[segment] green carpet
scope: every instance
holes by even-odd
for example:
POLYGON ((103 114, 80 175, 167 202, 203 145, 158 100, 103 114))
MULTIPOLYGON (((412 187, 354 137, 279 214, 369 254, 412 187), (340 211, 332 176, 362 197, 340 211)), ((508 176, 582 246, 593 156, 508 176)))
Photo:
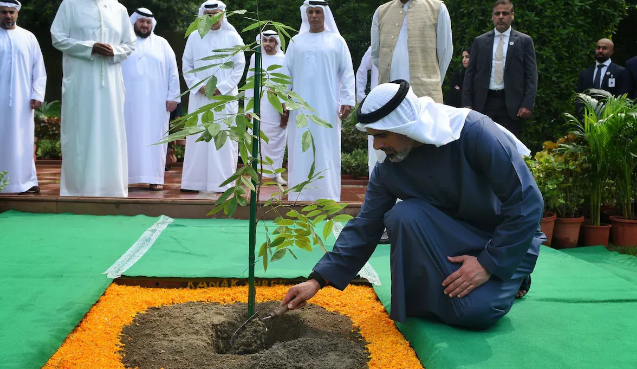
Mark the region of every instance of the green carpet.
POLYGON ((126 251, 157 219, 141 216, 134 217, 90 216, 21 213, 9 211, 0 215, 0 369, 39 369, 59 347, 64 340, 103 293, 111 281, 101 274, 126 251))
MULTIPOLYGON (((189 277, 248 278, 248 224, 246 220, 175 219, 163 232, 148 252, 132 267, 125 272, 125 276, 134 277, 138 276, 155 277, 189 277)), ((267 272, 264 272, 262 261, 258 260, 254 271, 257 277, 274 278, 288 278, 307 277, 313 267, 323 254, 322 250, 317 246, 310 252, 296 248, 293 251, 299 260, 294 260, 293 255, 287 254, 282 260, 269 264, 267 272)), ((258 252, 260 246, 265 240, 265 231, 263 223, 259 223, 256 247, 258 252)), ((333 247, 334 239, 331 235, 325 245, 328 250, 333 247)), ((276 227, 270 222, 268 225, 271 233, 276 227)), ((322 234, 322 223, 315 228, 322 234)))
MULTIPOLYGON (((533 277, 531 292, 523 299, 516 302, 510 313, 491 329, 482 332, 466 331, 419 319, 411 318, 404 324, 399 324, 399 328, 415 349, 426 369, 477 368, 484 369, 561 368, 593 369, 606 368, 635 368, 637 361, 637 343, 634 338, 637 331, 637 320, 633 317, 637 309, 637 286, 603 268, 553 249, 543 247, 533 277)), ((389 308, 390 291, 389 248, 379 248, 370 262, 382 278, 383 285, 375 288, 382 302, 389 308)))
MULTIPOLYGON (((469 368, 473 369, 570 368, 634 368, 637 361, 637 344, 634 339, 637 321, 633 316, 637 310, 637 259, 608 252, 601 248, 570 249, 567 253, 543 247, 533 279, 530 295, 516 303, 511 312, 490 330, 482 332, 464 331, 421 319, 412 319, 398 326, 415 349, 427 369, 469 368)), ((30 214, 9 212, 0 215, 0 369, 33 369, 41 367, 55 351, 111 282, 103 274, 158 218, 30 214)), ((153 246, 125 275, 130 276, 192 277, 247 277, 247 221, 233 220, 185 220, 177 219, 165 229, 153 246)), ((275 278, 293 278, 307 275, 322 253, 318 247, 312 252, 297 250, 298 261, 287 255, 282 261, 272 263, 265 274, 259 261, 256 276, 275 278)), ((382 285, 375 288, 380 300, 389 308, 390 295, 389 246, 379 246, 370 262, 381 277, 382 285)), ((257 247, 265 239, 261 228, 257 247)), ((328 239, 328 249, 334 240, 328 239)))
POLYGON ((637 257, 631 256, 609 251, 603 246, 595 246, 591 247, 580 247, 561 251, 578 258, 601 267, 614 274, 630 282, 637 283, 637 257))

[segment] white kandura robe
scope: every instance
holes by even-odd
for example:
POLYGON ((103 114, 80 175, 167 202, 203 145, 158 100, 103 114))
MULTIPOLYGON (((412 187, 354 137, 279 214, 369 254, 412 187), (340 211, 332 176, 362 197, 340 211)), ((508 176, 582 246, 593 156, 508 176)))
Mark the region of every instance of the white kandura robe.
MULTIPOLYGON (((272 159, 273 163, 271 166, 264 163, 263 168, 272 172, 282 167, 283 159, 287 141, 287 129, 280 128, 281 119, 281 115, 272 105, 264 93, 260 106, 260 114, 261 121, 260 130, 265 134, 268 139, 268 143, 262 142, 261 147, 263 158, 268 157, 272 159)), ((279 65, 283 67, 272 71, 274 73, 289 75, 285 67, 285 54, 268 55, 262 52, 262 67, 265 72, 271 65, 279 65)), ((249 71, 255 67, 255 56, 252 54, 247 77, 254 76, 254 71, 249 71)), ((248 99, 254 96, 253 89, 246 91, 245 105, 247 106, 248 99)), ((280 177, 280 174, 270 174, 264 173, 263 178, 269 178, 280 177)))
MULTIPOLYGON (((324 177, 308 186, 313 188, 304 189, 301 195, 294 193, 289 194, 289 200, 314 201, 318 199, 331 199, 340 202, 341 186, 341 124, 338 113, 341 105, 355 106, 355 80, 350 52, 344 39, 338 34, 328 31, 319 33, 306 32, 295 36, 287 49, 286 66, 292 78, 292 90, 299 94, 311 106, 318 112, 314 113, 331 124, 333 128, 325 128, 310 122, 308 126, 313 136, 317 151, 315 173, 321 172, 324 177)), ((307 179, 313 160, 311 147, 307 152, 302 152, 302 135, 308 128, 296 128, 296 117, 299 111, 293 111, 290 115, 290 121, 288 131, 288 148, 289 188, 295 186, 307 179)))
MULTIPOLYGON (((217 89, 224 95, 235 96, 238 92, 238 85, 245 70, 245 58, 243 52, 236 54, 232 59, 234 66, 230 69, 223 69, 215 67, 194 73, 186 73, 200 67, 226 61, 226 58, 207 61, 199 60, 214 54, 211 50, 229 48, 244 44, 239 34, 222 26, 220 30, 212 30, 202 39, 198 32, 193 32, 188 38, 183 56, 183 75, 189 89, 205 78, 214 74, 217 78, 217 89)), ((233 185, 219 186, 229 177, 236 172, 238 159, 238 144, 228 138, 224 146, 217 151, 213 140, 196 142, 200 135, 192 135, 187 137, 182 178, 182 189, 212 192, 223 192, 233 185)), ((189 114, 203 106, 214 102, 199 91, 201 85, 191 92, 188 107, 189 114)), ((222 112, 214 112, 215 121, 221 124, 222 130, 228 129, 226 125, 218 120, 224 117, 233 116, 238 113, 238 101, 226 104, 222 112)))
MULTIPOLYGON (((372 58, 372 51, 370 46, 364 55, 356 75, 356 83, 357 103, 360 104, 367 95, 366 88, 368 80, 368 71, 371 71, 370 91, 374 89, 378 84, 379 78, 379 72, 377 68, 373 63, 372 58)), ((368 138, 368 161, 369 175, 371 178, 371 174, 378 160, 384 160, 385 156, 384 152, 380 150, 374 150, 373 145, 373 136, 369 135, 368 138)))
POLYGON ((146 38, 137 37, 137 44, 135 52, 126 60, 122 64, 122 69, 126 91, 125 108, 126 134, 128 158, 128 184, 138 183, 164 184, 167 144, 155 145, 168 133, 170 113, 166 109, 166 101, 173 101, 180 102, 179 76, 175 54, 168 42, 163 37, 152 34, 146 38))
POLYGON ((114 0, 63 0, 51 27, 53 46, 63 53, 62 110, 61 145, 63 158, 60 196, 128 197, 128 173, 124 107, 125 91, 122 74, 121 63, 134 51, 136 38, 125 7, 114 0), (91 53, 95 42, 107 43, 113 48, 114 57, 105 57, 91 53))
POLYGON ((46 74, 44 62, 38 41, 32 33, 16 25, 15 29, 7 30, 0 27, 0 172, 6 171, 9 183, 3 192, 8 193, 20 193, 38 185, 35 164, 33 157, 34 131, 34 112, 30 104, 32 99, 44 102, 46 82, 46 74))

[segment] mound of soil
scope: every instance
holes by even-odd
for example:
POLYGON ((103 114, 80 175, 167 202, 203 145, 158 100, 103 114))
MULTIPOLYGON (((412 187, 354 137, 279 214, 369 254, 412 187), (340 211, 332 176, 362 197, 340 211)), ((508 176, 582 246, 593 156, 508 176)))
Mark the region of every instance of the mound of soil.
MULTIPOLYGON (((135 318, 132 324, 123 329, 121 340, 123 344, 123 363, 127 368, 152 369, 222 369, 357 369, 366 368, 369 357, 365 342, 349 318, 315 305, 309 305, 303 309, 289 312, 282 316, 263 321, 256 319, 249 323, 235 339, 233 348, 230 344, 231 336, 247 317, 247 304, 222 305, 211 303, 192 302, 151 309, 135 318)), ((278 302, 258 304, 255 309, 263 317, 278 306, 278 302)))

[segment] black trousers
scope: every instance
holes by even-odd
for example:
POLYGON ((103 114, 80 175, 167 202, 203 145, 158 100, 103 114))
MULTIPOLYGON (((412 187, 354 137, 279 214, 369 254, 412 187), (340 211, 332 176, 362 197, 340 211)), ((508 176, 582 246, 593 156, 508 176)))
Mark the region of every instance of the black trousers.
POLYGON ((513 119, 510 115, 507 109, 505 100, 504 91, 500 92, 496 92, 490 91, 487 97, 483 113, 489 117, 494 121, 504 127, 519 138, 522 130, 522 119, 513 119))

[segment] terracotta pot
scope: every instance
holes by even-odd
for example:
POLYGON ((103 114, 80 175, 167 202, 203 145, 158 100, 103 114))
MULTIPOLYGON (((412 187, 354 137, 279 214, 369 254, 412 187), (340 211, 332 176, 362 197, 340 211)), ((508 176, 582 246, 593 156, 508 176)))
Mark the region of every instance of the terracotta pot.
POLYGON ((552 239, 556 217, 556 214, 552 212, 546 212, 543 217, 541 221, 541 231, 547 236, 547 241, 543 243, 544 245, 551 246, 552 242, 552 239))
POLYGON ((622 217, 618 216, 611 216, 612 230, 612 237, 613 243, 619 246, 626 246, 637 247, 637 220, 627 220, 622 217))
POLYGON ((601 245, 606 246, 608 245, 611 229, 612 226, 608 224, 603 224, 599 226, 595 226, 588 224, 582 224, 582 229, 581 236, 579 244, 583 246, 597 246, 601 245))
POLYGON ((572 248, 576 247, 578 241, 581 224, 584 222, 584 216, 577 218, 556 218, 555 223, 552 244, 553 248, 572 248))

